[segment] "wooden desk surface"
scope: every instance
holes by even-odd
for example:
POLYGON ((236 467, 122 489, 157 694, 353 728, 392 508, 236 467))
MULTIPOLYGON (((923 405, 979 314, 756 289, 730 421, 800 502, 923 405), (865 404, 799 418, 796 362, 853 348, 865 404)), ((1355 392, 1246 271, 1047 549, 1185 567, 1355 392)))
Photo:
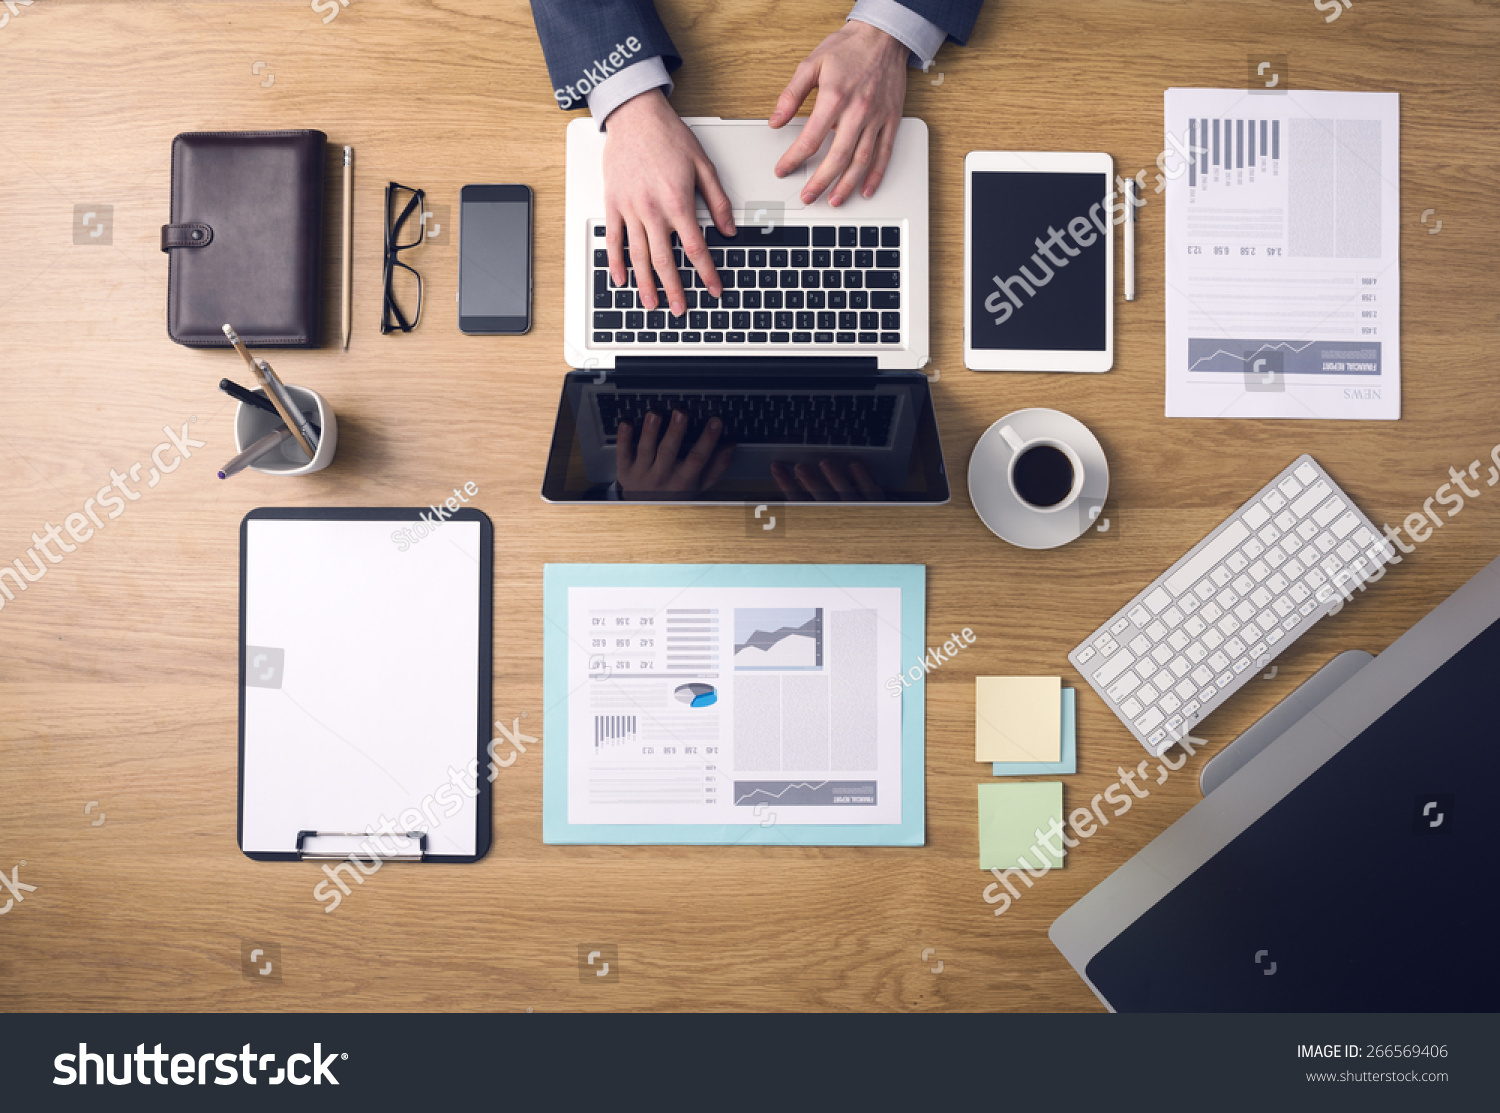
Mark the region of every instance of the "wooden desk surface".
MULTIPOLYGON (((184 425, 206 445, 0 612, 0 867, 37 888, 0 918, 0 1007, 10 1010, 1090 1010, 1100 1005, 1045 937, 1054 918, 1193 804, 1202 755, 1085 844, 998 919, 980 895, 991 877, 978 868, 972 728, 974 675, 1060 672, 1079 689, 1079 773, 1064 780, 1067 808, 1085 802, 1143 754, 1066 662, 1066 651, 1300 451, 1312 451, 1377 522, 1397 522, 1500 439, 1492 354, 1497 348, 1494 193, 1500 156, 1494 53, 1500 8, 1467 0, 1355 4, 1331 25, 1308 3, 991 2, 967 49, 945 47, 930 76, 912 71, 906 109, 931 125, 934 388, 955 496, 943 509, 794 511, 785 539, 749 539, 741 509, 548 507, 537 498, 561 377, 563 134, 527 5, 516 0, 354 0, 328 23, 304 0, 250 4, 42 0, 0 26, 0 191, 7 199, 1 286, 0 559, 12 560, 107 482, 184 425), (236 848, 237 522, 255 505, 422 505, 471 480, 496 527, 494 717, 540 724, 543 563, 598 560, 919 562, 928 566, 928 640, 969 625, 978 642, 928 680, 926 847, 919 849, 553 847, 541 842, 542 757, 533 747, 497 779, 493 851, 477 866, 384 868, 330 915, 311 897, 319 866, 251 863, 236 848), (1162 90, 1168 85, 1239 86, 1251 52, 1285 55, 1295 86, 1401 92, 1404 417, 1395 423, 1164 420, 1162 208, 1143 210, 1138 302, 1116 304, 1117 365, 1106 376, 968 373, 961 365, 962 156, 971 149, 1106 149, 1122 174, 1153 165, 1162 140, 1162 90), (213 478, 232 450, 231 405, 214 384, 244 369, 230 353, 181 349, 164 335, 167 262, 157 238, 168 211, 170 142, 180 130, 316 127, 357 148, 356 328, 351 347, 278 356, 285 378, 319 388, 340 415, 337 462, 310 479, 213 478), (425 187, 453 221, 464 182, 525 181, 537 192, 535 330, 521 338, 467 338, 455 329, 456 241, 447 235, 416 252, 428 305, 413 335, 379 336, 382 187, 390 178, 425 187), (1050 553, 1020 551, 992 537, 971 511, 962 479, 974 440, 1001 414, 1035 404, 1071 412, 1097 432, 1111 460, 1110 530, 1050 553), (582 983, 576 949, 585 942, 619 945, 619 983, 582 983), (242 977, 241 941, 281 946, 282 982, 242 977), (109 243, 73 241, 77 205, 112 210, 109 243)), ((1485 492, 1367 595, 1307 635, 1200 730, 1217 749, 1340 649, 1380 650, 1500 551, 1500 492, 1485 492)), ((843 17, 847 3, 669 3, 662 14, 687 59, 673 100, 680 113, 764 118, 794 65, 843 17)), ((329 334, 337 329, 336 269, 330 265, 329 334)))

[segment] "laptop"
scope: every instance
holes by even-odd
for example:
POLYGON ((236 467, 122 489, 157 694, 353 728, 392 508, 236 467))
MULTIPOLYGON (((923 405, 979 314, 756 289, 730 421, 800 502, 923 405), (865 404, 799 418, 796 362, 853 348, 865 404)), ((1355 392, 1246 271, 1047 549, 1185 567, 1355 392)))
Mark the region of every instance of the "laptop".
POLYGON ((735 208, 736 236, 720 235, 699 198, 698 218, 724 286, 721 298, 711 298, 702 280, 674 245, 687 303, 683 316, 645 308, 632 271, 625 287, 615 287, 607 271, 602 166, 604 136, 591 119, 573 120, 567 131, 564 350, 568 365, 541 495, 552 503, 622 501, 729 504, 814 500, 879 505, 948 502, 949 488, 925 365, 928 360, 928 132, 922 120, 903 120, 886 177, 873 199, 855 195, 835 210, 823 198, 804 206, 799 193, 826 153, 832 137, 803 168, 779 180, 772 168, 806 123, 800 119, 775 132, 763 121, 686 119, 712 161, 735 208), (618 475, 620 423, 638 432, 647 412, 668 416, 677 409, 689 420, 677 457, 682 461, 712 418, 722 421, 721 444, 732 445, 706 484, 689 476, 674 489, 632 490, 618 475))

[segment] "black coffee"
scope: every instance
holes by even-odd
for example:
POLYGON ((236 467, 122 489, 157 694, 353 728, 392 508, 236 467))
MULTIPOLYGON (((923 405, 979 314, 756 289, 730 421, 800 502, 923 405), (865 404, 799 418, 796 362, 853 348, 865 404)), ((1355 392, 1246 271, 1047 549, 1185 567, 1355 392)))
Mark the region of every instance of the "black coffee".
POLYGON ((1071 460, 1063 451, 1050 445, 1037 445, 1022 452, 1015 460, 1013 478, 1016 490, 1022 499, 1034 506, 1044 508, 1054 506, 1065 500, 1073 488, 1075 475, 1071 460))

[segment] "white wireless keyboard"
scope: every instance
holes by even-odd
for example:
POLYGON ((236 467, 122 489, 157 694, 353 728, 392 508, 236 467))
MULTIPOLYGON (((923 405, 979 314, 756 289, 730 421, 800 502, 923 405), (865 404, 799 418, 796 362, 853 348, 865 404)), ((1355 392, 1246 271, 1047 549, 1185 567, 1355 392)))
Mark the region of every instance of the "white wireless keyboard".
POLYGON ((1394 549, 1377 528, 1309 455, 1301 456, 1069 655, 1072 663, 1153 756, 1161 755, 1386 562, 1394 549))

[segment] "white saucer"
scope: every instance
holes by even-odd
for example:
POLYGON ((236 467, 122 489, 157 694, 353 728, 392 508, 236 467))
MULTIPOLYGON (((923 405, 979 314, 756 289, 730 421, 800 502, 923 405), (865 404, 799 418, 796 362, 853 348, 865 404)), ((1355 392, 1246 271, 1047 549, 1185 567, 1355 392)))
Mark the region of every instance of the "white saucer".
POLYGON ((1048 408, 1030 408, 1014 412, 996 421, 979 439, 969 460, 968 485, 971 501, 982 522, 999 537, 1019 547, 1030 549, 1052 549, 1078 538, 1092 526, 1104 504, 1109 486, 1108 464, 1099 441, 1085 425, 1069 415, 1048 408), (1007 477, 1014 452, 999 431, 1008 424, 1023 441, 1048 437, 1070 446, 1083 463, 1083 484, 1077 498, 1064 509, 1038 510, 1021 501, 1012 490, 1007 477))

